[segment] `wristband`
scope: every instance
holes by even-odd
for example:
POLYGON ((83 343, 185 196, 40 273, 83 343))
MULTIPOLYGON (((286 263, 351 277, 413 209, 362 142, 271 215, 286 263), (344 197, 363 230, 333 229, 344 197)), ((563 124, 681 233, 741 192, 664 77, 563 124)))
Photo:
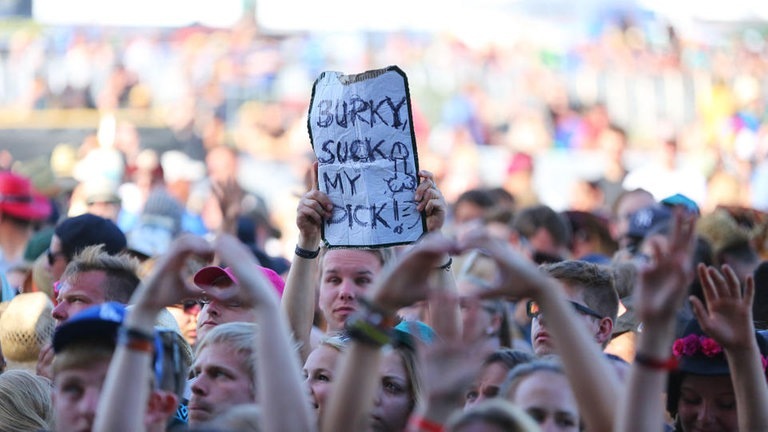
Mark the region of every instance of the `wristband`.
POLYGON ((451 271, 452 261, 453 263, 452 257, 449 257, 449 260, 444 264, 438 267, 437 268, 437 269, 447 271, 445 272, 449 272, 451 271))
POLYGON ((345 328, 350 338, 373 346, 380 347, 390 342, 392 335, 392 328, 395 323, 395 317, 383 309, 373 304, 368 300, 361 297, 357 300, 364 310, 358 311, 348 318, 345 324, 345 328))
POLYGON ((390 342, 390 332, 382 328, 375 323, 376 319, 372 315, 367 315, 360 311, 350 316, 345 323, 345 329, 350 339, 369 345, 376 347, 381 347, 390 342))
POLYGON ((427 419, 421 416, 416 415, 410 418, 407 431, 412 432, 443 432, 444 430, 443 426, 440 424, 427 419))
POLYGON ((673 371, 677 369, 678 363, 677 359, 674 356, 664 360, 660 360, 640 353, 636 353, 635 358, 635 363, 642 366, 647 368, 656 370, 673 371))
POLYGON ((140 330, 124 327, 120 327, 118 334, 118 344, 123 346, 132 351, 151 353, 154 351, 154 344, 155 340, 154 335, 146 333, 140 330))
POLYGON ((320 247, 317 248, 317 250, 310 250, 304 249, 300 247, 297 245, 295 249, 295 255, 301 258, 308 259, 314 259, 318 257, 320 251, 320 247))

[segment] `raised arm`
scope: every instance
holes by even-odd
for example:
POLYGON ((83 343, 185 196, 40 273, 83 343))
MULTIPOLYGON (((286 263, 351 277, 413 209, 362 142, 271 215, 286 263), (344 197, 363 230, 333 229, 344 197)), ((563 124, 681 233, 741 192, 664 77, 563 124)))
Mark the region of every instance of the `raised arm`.
POLYGON ((352 340, 349 348, 342 357, 338 371, 338 377, 328 403, 328 409, 323 418, 322 431, 337 432, 366 430, 369 421, 368 416, 371 409, 378 384, 378 371, 382 356, 381 347, 388 342, 388 329, 386 323, 392 324, 397 310, 427 298, 428 293, 437 289, 428 272, 423 270, 438 266, 443 255, 456 251, 453 243, 443 238, 437 236, 425 238, 404 256, 399 259, 396 265, 386 269, 371 289, 367 303, 371 304, 369 312, 364 310, 356 317, 367 323, 369 318, 375 314, 383 319, 383 324, 354 327, 359 330, 367 327, 368 331, 351 332, 352 340))
POLYGON ((731 375, 736 401, 739 430, 746 431, 768 430, 768 386, 766 376, 756 338, 752 312, 752 304, 755 290, 754 281, 751 276, 747 278, 743 293, 737 276, 729 266, 725 265, 720 273, 714 267, 706 268, 700 267, 699 273, 704 290, 706 306, 695 296, 690 297, 694 313, 702 329, 723 347, 731 375))
POLYGON ((300 345, 299 349, 301 360, 305 361, 312 349, 310 339, 315 308, 315 292, 318 281, 318 258, 315 254, 319 249, 323 219, 330 217, 333 206, 330 200, 326 194, 318 190, 316 177, 317 163, 313 165, 314 172, 311 190, 304 194, 298 205, 296 222, 299 230, 297 250, 288 273, 281 303, 281 307, 288 319, 289 325, 294 338, 300 345))
MULTIPOLYGON (((259 331, 256 338, 257 368, 256 367, 258 400, 262 411, 262 426, 265 431, 311 431, 316 429, 316 420, 310 409, 308 394, 302 378, 302 371, 297 354, 293 348, 287 320, 279 307, 279 301, 271 284, 257 268, 257 262, 242 243, 234 237, 227 235, 220 235, 216 241, 215 248, 222 261, 229 265, 240 284, 240 296, 254 308, 259 331), (284 407, 291 407, 290 415, 286 415, 284 407)), ((215 289, 210 294, 215 297, 226 298, 226 292, 215 293, 215 289)))
MULTIPOLYGON (((191 256, 198 256, 208 260, 212 255, 212 248, 204 239, 190 235, 181 237, 174 241, 169 250, 157 263, 153 272, 138 288, 130 300, 133 305, 125 319, 123 328, 151 337, 154 333, 154 326, 158 315, 164 307, 178 303, 185 299, 198 297, 202 292, 188 281, 186 262, 191 256)), ((152 352, 134 349, 123 343, 119 343, 114 353, 104 382, 94 423, 94 431, 135 431, 144 430, 144 421, 150 395, 149 385, 151 372, 152 352)))
MULTIPOLYGON (((439 233, 444 225, 447 212, 447 204, 434 179, 434 174, 426 170, 419 170, 419 176, 421 180, 415 192, 414 198, 418 202, 417 209, 423 212, 426 218, 427 230, 431 233, 439 233)), ((428 303, 426 322, 434 329, 437 334, 447 338, 456 339, 462 334, 460 309, 456 303, 452 309, 445 305, 431 300, 438 297, 431 297, 428 303)), ((440 266, 432 271, 437 279, 436 285, 450 293, 457 293, 456 282, 451 266, 452 260, 449 254, 445 254, 440 266)))
POLYGON ((694 246, 693 221, 689 218, 684 218, 677 213, 672 231, 665 242, 657 240, 652 243, 653 255, 649 264, 640 270, 639 284, 635 291, 635 306, 639 319, 643 324, 643 329, 638 338, 635 361, 631 368, 626 392, 620 407, 615 430, 623 432, 660 430, 665 420, 663 401, 661 396, 665 390, 669 370, 674 363, 667 362, 671 354, 671 347, 675 336, 676 314, 683 302, 687 293, 687 288, 693 276, 692 255, 694 246))
POLYGON ((222 219, 219 232, 237 236, 237 221, 242 211, 242 202, 244 193, 236 178, 232 177, 224 181, 211 183, 211 191, 214 195, 221 211, 222 219))
POLYGON ((579 324, 580 319, 566 299, 563 288, 558 281, 543 274, 536 266, 505 243, 493 238, 482 229, 467 234, 460 247, 482 249, 497 262, 499 273, 497 286, 482 291, 479 296, 484 298, 501 297, 513 300, 529 298, 537 301, 547 318, 547 328, 552 335, 558 351, 567 354, 562 356, 563 367, 576 397, 579 408, 588 430, 601 431, 612 430, 615 413, 614 405, 620 396, 620 391, 618 378, 609 362, 585 327, 579 324))

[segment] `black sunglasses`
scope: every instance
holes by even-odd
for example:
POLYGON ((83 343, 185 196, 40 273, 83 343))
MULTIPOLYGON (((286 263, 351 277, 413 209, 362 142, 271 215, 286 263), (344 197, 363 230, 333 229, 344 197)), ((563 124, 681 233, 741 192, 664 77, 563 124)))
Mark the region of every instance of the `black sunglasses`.
MULTIPOLYGON (((577 312, 600 319, 602 319, 603 315, 596 311, 586 306, 573 301, 568 301, 574 308, 577 312)), ((542 312, 540 307, 538 303, 532 300, 531 300, 526 303, 526 313, 528 317, 532 318, 536 318, 540 316, 542 312)))
POLYGON ((67 256, 63 253, 65 252, 58 251, 60 252, 52 252, 49 247, 46 252, 46 254, 49 266, 53 266, 56 260, 59 256, 67 256))

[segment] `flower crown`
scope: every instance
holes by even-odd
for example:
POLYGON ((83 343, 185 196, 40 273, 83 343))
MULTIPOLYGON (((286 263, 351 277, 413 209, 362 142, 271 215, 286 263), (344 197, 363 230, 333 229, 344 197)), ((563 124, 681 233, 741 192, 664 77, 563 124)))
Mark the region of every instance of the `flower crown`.
MULTIPOLYGON (((700 353, 711 358, 723 353, 723 348, 714 339, 704 336, 693 334, 675 340, 672 347, 673 355, 678 359, 684 356, 689 357, 700 353)), ((760 355, 764 372, 768 367, 768 357, 760 355)))

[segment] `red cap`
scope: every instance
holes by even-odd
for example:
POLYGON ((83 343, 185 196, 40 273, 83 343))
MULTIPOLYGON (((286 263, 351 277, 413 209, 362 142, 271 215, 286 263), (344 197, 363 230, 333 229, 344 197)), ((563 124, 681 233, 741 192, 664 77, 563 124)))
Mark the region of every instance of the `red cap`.
MULTIPOLYGON (((224 268, 217 266, 209 266, 201 269, 194 275, 193 279, 194 283, 200 287, 210 286, 217 280, 224 277, 230 280, 236 284, 238 283, 237 279, 231 271, 229 267, 224 268)), ((260 266, 256 266, 261 270, 263 274, 271 283, 279 295, 282 296, 285 283, 281 276, 271 269, 260 266)))

